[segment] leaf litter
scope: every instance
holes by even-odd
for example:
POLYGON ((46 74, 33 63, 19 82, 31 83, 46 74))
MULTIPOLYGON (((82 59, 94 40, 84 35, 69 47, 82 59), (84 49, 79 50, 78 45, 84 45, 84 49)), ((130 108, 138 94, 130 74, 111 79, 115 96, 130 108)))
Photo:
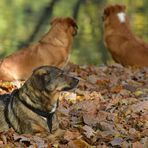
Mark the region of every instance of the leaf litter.
MULTIPOLYGON (((60 125, 59 131, 53 134, 43 138, 35 136, 29 135, 18 135, 12 128, 8 131, 4 132, 0 132, 0 147, 8 147, 6 148, 15 147, 44 148, 48 147, 71 148, 110 148, 119 147, 126 148, 130 147, 137 148, 147 148, 148 144, 148 68, 125 68, 120 65, 116 64, 108 66, 97 67, 93 66, 81 66, 72 64, 68 64, 67 70, 75 77, 79 78, 80 82, 77 88, 70 92, 64 92, 61 94, 60 101, 58 109, 58 114, 60 125)), ((10 93, 13 90, 17 88, 16 83, 10 82, 0 82, 0 94, 10 93)))

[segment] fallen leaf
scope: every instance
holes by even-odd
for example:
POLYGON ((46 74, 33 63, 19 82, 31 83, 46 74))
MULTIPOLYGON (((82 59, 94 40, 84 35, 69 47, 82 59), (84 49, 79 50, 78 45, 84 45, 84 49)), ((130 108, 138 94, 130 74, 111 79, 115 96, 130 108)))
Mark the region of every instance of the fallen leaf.
POLYGON ((66 139, 68 141, 73 140, 78 138, 79 140, 81 138, 81 134, 77 131, 73 131, 67 130, 64 135, 64 139, 66 139))
POLYGON ((84 130, 84 134, 87 138, 91 138, 95 136, 95 131, 89 126, 86 125, 81 128, 84 130))
POLYGON ((114 139, 110 142, 113 147, 117 146, 121 146, 121 145, 123 141, 123 139, 121 138, 116 138, 114 139))
MULTIPOLYGON (((76 139, 78 140, 73 140, 68 143, 68 147, 71 148, 91 148, 91 147, 88 143, 81 139, 76 139)), ((92 146, 92 148, 93 148, 93 147, 92 146)))
POLYGON ((138 142, 134 142, 132 145, 132 148, 143 148, 142 144, 141 143, 137 141, 138 142))

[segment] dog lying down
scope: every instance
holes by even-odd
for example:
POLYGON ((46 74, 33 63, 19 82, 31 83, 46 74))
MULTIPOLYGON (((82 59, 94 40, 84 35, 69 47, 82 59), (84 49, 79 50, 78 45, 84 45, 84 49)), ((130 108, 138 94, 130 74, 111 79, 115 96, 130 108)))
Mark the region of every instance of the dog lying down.
POLYGON ((68 17, 64 18, 55 18, 51 23, 51 27, 49 31, 35 44, 22 49, 16 52, 0 61, 0 80, 7 81, 23 80, 27 80, 28 78, 31 74, 33 70, 34 69, 40 66, 44 65, 55 66, 59 68, 63 68, 66 64, 71 51, 71 47, 73 43, 73 39, 74 37, 77 33, 77 28, 78 28, 76 23, 72 18, 68 17))
POLYGON ((106 7, 104 10, 103 16, 104 32, 104 42, 109 51, 110 51, 113 58, 116 62, 120 63, 125 66, 138 66, 142 67, 144 66, 148 66, 148 43, 146 43, 139 38, 134 35, 131 29, 131 27, 129 23, 129 19, 125 12, 125 6, 121 5, 113 5, 106 7))
POLYGON ((56 109, 58 104, 58 99, 61 91, 67 91, 72 89, 76 87, 78 83, 78 79, 77 79, 66 74, 61 70, 55 67, 43 66, 34 70, 32 75, 31 76, 24 84, 20 89, 16 90, 13 91, 12 94, 8 95, 9 94, 0 96, 0 131, 4 131, 9 129, 11 127, 17 132, 21 134, 25 133, 35 134, 37 135, 48 134, 54 131, 58 128, 58 121, 56 113, 56 109))

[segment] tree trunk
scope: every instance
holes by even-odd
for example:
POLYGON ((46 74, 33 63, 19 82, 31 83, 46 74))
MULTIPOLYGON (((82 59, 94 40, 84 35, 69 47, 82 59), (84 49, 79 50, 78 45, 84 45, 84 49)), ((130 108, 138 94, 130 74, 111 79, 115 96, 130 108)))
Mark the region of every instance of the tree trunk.
POLYGON ((75 5, 73 9, 73 15, 72 15, 75 20, 77 20, 79 12, 80 7, 83 2, 85 2, 85 0, 78 0, 75 5))
POLYGON ((35 38, 41 29, 43 25, 44 25, 47 20, 49 20, 49 19, 52 15, 53 9, 55 5, 59 0, 52 0, 49 5, 50 6, 45 7, 45 8, 40 18, 39 19, 39 20, 34 29, 34 30, 30 36, 25 42, 20 44, 19 47, 20 48, 24 47, 25 46, 34 41, 35 38))

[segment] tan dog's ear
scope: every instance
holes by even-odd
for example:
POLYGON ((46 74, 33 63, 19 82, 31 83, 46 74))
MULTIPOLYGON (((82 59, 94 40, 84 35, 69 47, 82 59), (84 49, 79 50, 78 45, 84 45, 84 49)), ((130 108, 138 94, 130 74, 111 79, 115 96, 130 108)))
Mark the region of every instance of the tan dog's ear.
POLYGON ((104 11, 103 15, 108 16, 110 12, 110 8, 109 10, 110 7, 108 7, 104 9, 104 11))
POLYGON ((75 20, 69 17, 68 16, 65 20, 68 24, 74 27, 78 28, 78 27, 75 20))
POLYGON ((106 19, 109 15, 109 7, 107 7, 106 9, 105 7, 102 17, 102 21, 105 21, 106 19))
POLYGON ((68 23, 71 28, 72 35, 74 36, 78 33, 77 32, 78 27, 75 20, 69 17, 68 17, 63 21, 67 22, 67 25, 68 23))

